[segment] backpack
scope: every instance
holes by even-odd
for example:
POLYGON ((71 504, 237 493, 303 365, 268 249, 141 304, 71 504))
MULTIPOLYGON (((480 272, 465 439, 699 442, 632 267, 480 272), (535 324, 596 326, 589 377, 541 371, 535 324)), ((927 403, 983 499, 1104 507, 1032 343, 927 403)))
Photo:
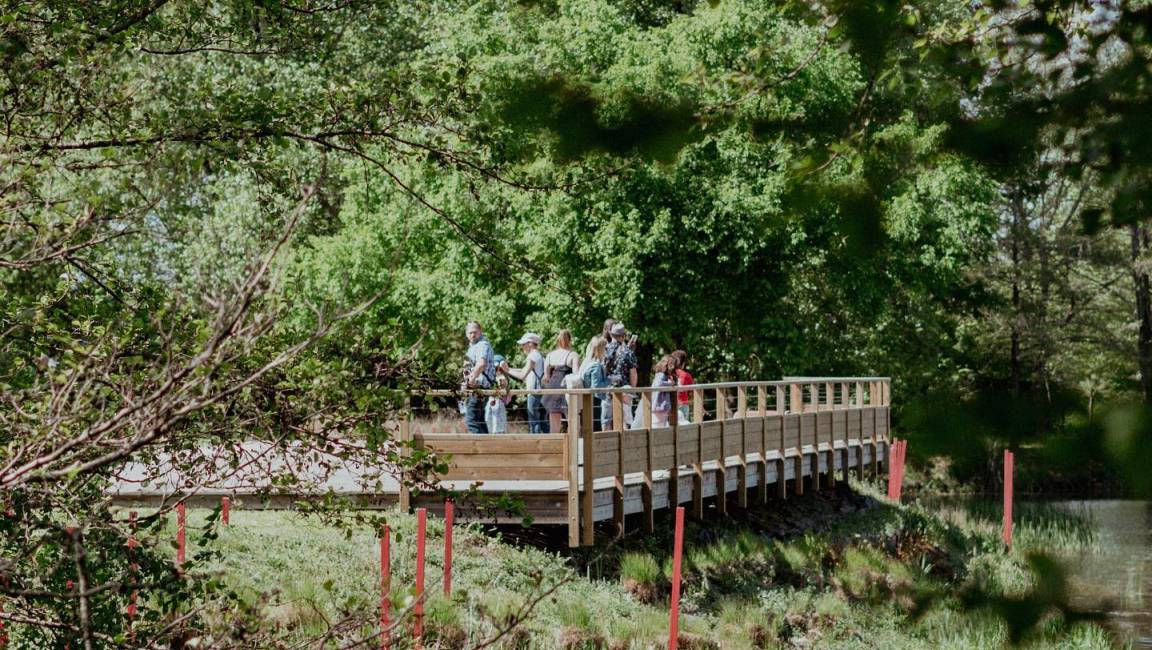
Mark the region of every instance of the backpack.
POLYGON ((614 345, 604 359, 605 376, 609 381, 609 385, 616 387, 622 386, 629 380, 621 375, 617 378, 616 368, 620 351, 625 344, 621 342, 614 345))
MULTIPOLYGON (((595 386, 593 379, 593 370, 596 364, 595 362, 588 364, 587 368, 582 372, 580 377, 585 388, 599 388, 600 386, 595 386)), ((600 366, 603 366, 602 362, 600 366)))
POLYGON ((617 355, 621 344, 616 344, 611 346, 604 358, 603 364, 605 371, 605 375, 610 378, 614 374, 617 355))

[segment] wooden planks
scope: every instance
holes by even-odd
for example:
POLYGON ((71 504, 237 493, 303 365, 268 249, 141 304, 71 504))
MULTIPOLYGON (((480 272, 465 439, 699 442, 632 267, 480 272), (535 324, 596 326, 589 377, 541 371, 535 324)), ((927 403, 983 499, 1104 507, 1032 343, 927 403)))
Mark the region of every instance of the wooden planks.
POLYGON ((440 453, 465 454, 494 453, 562 453, 565 442, 565 434, 506 434, 487 436, 479 436, 471 434, 437 434, 417 433, 413 435, 414 442, 421 448, 432 449, 440 453))
POLYGON ((700 459, 699 453, 700 435, 701 427, 697 424, 690 425, 678 425, 678 464, 683 465, 694 465, 698 463, 700 459))
POLYGON ((456 434, 413 434, 412 438, 415 448, 432 450, 439 454, 445 454, 449 470, 442 478, 450 480, 494 480, 509 479, 532 480, 567 480, 567 464, 564 435, 508 435, 485 437, 456 434))
POLYGON ((797 449, 801 446, 800 425, 800 415, 791 414, 782 417, 783 435, 783 446, 785 450, 792 449, 797 449))
POLYGON ((590 434, 593 440, 594 478, 612 477, 617 476, 620 460, 620 436, 618 431, 603 431, 590 434))

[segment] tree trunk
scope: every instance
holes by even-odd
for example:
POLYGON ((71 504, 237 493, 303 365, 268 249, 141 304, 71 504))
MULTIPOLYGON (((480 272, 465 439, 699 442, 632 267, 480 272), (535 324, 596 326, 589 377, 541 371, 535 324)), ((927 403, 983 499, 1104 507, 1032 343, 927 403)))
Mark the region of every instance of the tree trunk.
POLYGON ((1144 265, 1143 255, 1149 245, 1149 234, 1147 226, 1140 224, 1130 224, 1130 231, 1132 272, 1134 282, 1136 313, 1139 324, 1137 347, 1140 378, 1140 389, 1144 401, 1152 401, 1152 292, 1148 273, 1144 265))

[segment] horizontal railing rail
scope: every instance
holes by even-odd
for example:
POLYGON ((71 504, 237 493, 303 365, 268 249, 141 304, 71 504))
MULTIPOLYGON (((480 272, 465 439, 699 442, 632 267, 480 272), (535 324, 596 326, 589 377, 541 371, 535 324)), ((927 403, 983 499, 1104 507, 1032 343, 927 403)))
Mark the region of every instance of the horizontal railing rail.
POLYGON ((440 397, 457 397, 474 394, 484 396, 572 395, 587 395, 605 393, 621 393, 685 391, 691 389, 702 389, 706 390, 740 388, 789 386, 797 384, 861 382, 891 382, 890 377, 829 377, 827 378, 809 378, 789 380, 745 381, 709 383, 670 387, 633 386, 593 388, 531 389, 481 389, 477 388, 457 389, 430 389, 409 391, 412 396, 440 397))

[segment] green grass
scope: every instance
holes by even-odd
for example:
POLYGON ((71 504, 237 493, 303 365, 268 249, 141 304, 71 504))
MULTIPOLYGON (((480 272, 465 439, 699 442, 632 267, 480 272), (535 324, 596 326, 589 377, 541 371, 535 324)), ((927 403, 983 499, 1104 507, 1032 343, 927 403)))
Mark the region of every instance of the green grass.
MULTIPOLYGON (((716 527, 706 544, 695 533, 687 537, 681 625, 688 647, 746 648, 811 646, 833 648, 1000 648, 1007 642, 1008 626, 987 606, 968 611, 958 594, 976 586, 993 596, 1027 596, 1036 578, 1025 565, 1025 551, 1050 544, 1073 552, 1095 544, 1089 528, 1058 512, 1031 513, 1017 531, 1021 549, 1006 554, 988 517, 979 511, 938 516, 917 506, 885 506, 835 517, 819 530, 789 541, 774 540, 736 522, 716 527), (933 596, 930 608, 918 600, 925 594, 933 596)), ((511 545, 467 526, 457 528, 452 598, 442 598, 442 522, 430 519, 426 577, 428 626, 440 647, 470 647, 493 638, 542 589, 556 586, 519 629, 494 646, 510 648, 660 648, 667 639, 667 551, 661 549, 661 534, 631 538, 601 556, 602 577, 587 580, 567 555, 511 545), (662 586, 641 598, 629 582, 662 586)), ((345 627, 332 641, 335 647, 375 631, 379 593, 378 541, 368 527, 343 530, 294 513, 235 510, 230 525, 205 547, 215 552, 195 575, 220 579, 261 614, 262 623, 297 641, 324 633, 338 622, 345 627)), ((414 571, 414 517, 385 511, 393 533, 393 602, 397 611, 412 604, 414 571)), ((1096 625, 1082 624, 1063 629, 1054 615, 1042 623, 1029 648, 1110 648, 1106 635, 1096 625)), ((190 540, 209 511, 189 511, 190 540)))

